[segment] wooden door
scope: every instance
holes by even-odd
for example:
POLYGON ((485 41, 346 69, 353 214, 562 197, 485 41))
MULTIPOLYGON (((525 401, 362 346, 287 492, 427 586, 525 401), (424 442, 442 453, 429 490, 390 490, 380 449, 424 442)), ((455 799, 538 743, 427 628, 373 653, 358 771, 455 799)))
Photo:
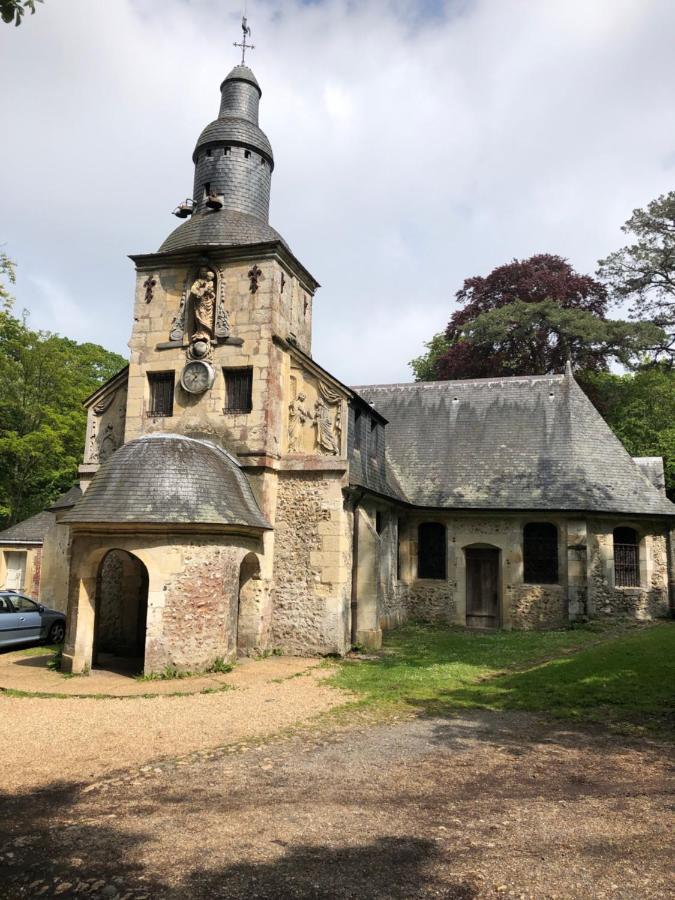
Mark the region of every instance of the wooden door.
POLYGON ((483 628, 498 628, 500 624, 499 581, 499 550, 490 548, 469 548, 465 551, 466 557, 466 623, 468 627, 483 628))
POLYGON ((5 588, 9 590, 22 591, 24 586, 27 553, 24 551, 6 551, 5 557, 6 561, 6 573, 5 588))

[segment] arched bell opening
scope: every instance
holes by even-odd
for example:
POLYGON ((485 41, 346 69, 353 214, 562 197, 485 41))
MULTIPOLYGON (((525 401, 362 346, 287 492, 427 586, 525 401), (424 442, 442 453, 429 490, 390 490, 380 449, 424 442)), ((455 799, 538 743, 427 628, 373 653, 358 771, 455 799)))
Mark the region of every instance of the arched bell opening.
POLYGON ((112 549, 104 557, 99 566, 97 577, 94 633, 93 666, 132 675, 142 673, 144 669, 148 595, 148 572, 144 564, 134 555, 124 550, 112 549))
POLYGON ((260 564, 258 556, 251 551, 243 559, 240 568, 236 650, 238 656, 245 656, 257 648, 260 632, 261 605, 260 588, 260 564))

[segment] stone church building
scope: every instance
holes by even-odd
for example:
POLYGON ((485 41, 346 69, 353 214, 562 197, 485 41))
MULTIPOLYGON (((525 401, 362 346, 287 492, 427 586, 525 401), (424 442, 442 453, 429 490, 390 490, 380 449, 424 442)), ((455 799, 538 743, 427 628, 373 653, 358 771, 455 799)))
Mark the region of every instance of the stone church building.
POLYGON ((383 631, 410 618, 476 628, 546 628, 587 616, 667 616, 673 583, 675 506, 666 499, 661 460, 632 460, 568 372, 553 376, 347 387, 312 357, 312 315, 317 282, 268 221, 274 153, 257 120, 261 89, 249 67, 235 66, 222 84, 219 116, 202 131, 194 150, 194 194, 174 211, 182 221, 156 252, 132 257, 137 271, 129 366, 90 397, 80 499, 56 513, 58 526, 69 528, 66 668, 79 673, 116 655, 134 658, 145 671, 206 669, 220 659, 274 650, 295 654, 344 654, 352 644, 379 647, 383 631))

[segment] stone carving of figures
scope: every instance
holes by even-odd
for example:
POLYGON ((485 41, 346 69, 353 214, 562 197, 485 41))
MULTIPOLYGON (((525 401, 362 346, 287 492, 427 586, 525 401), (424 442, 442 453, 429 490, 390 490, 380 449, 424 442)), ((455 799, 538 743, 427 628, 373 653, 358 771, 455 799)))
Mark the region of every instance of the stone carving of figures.
POLYGON ((329 410, 323 400, 320 397, 315 404, 315 424, 317 431, 316 437, 319 447, 327 453, 337 455, 339 451, 338 443, 334 431, 329 410))
POLYGON ((288 453, 298 452, 300 436, 302 428, 308 420, 312 421, 313 415, 304 405, 307 396, 301 392, 289 405, 288 438, 288 453))
POLYGON ((101 462, 105 462, 114 453, 117 448, 117 443, 114 432, 114 425, 110 422, 105 428, 99 446, 98 457, 101 462))
POLYGON ((215 275, 213 271, 205 268, 200 270, 197 278, 190 287, 189 295, 191 300, 194 318, 194 330, 192 336, 192 341, 210 341, 214 334, 214 316, 216 299, 215 282, 215 275))

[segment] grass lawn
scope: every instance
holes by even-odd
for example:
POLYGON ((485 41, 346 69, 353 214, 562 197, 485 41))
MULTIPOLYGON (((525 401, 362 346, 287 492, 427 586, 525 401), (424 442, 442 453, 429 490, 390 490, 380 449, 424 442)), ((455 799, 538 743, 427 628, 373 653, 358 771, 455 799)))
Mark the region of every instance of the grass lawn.
POLYGON ((468 708, 537 710, 555 717, 601 722, 627 730, 672 731, 675 694, 675 623, 665 623, 654 626, 626 628, 585 627, 551 632, 501 632, 485 634, 421 625, 408 625, 386 634, 382 653, 376 659, 341 662, 333 683, 358 695, 360 705, 390 710, 415 708, 422 712, 441 714, 468 708))

